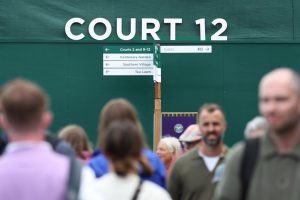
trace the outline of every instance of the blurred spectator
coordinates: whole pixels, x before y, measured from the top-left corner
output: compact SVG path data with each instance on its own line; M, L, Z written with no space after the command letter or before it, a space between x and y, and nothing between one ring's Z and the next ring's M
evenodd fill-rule
M266 132L268 128L268 124L265 118L260 116L258 116L256 117L247 123L244 133L245 134L245 138L249 139L252 138L261 137Z
M75 151L77 155L78 158L84 162L82 163L87 163L89 160L91 156L92 151L90 146L88 137L84 129L81 127L77 125L69 125L60 130L60 131L58 135L59 138L63 139L68 142Z
M255 139L243 141L235 145L231 150L226 158L223 176L216 189L214 199L219 200L280 200L284 199L293 200L300 199L300 193L298 187L300 183L300 176L298 175L300 171L300 78L298 73L291 69L287 68L278 68L266 74L260 81L258 94L259 98L259 106L260 114L268 121L268 129L264 135Z
M197 124L193 124L189 126L179 138L179 139L182 143L185 151L187 151L191 149L197 145L199 145L201 143L202 137L199 129L199 125Z
M134 107L131 103L124 99L120 98L118 99L114 99L108 102L103 108L100 115L99 125L98 142L100 149L100 154L90 160L89 165L94 171L96 175L96 177L100 177L105 174L109 172L108 162L105 156L101 152L101 148L103 145L103 137L105 137L105 133L108 126L113 122L117 120L128 120L135 124L139 128L142 135L143 141L143 156L140 157L140 162L150 162L152 169L152 175L146 173L142 170L139 171L140 176L144 179L149 180L165 188L166 182L166 173L165 168L163 164L156 154L147 148L141 124L138 118Z
M44 140L48 142L55 151L61 154L67 155L67 156L71 158L75 157L75 153L73 149L70 146L70 145L63 140L59 139L56 135L52 134L49 130L45 130L45 136ZM4 130L2 130L2 132L0 136L0 155L2 155L4 151L5 148L9 142L9 139L6 134ZM0 87L0 113L2 113L2 87Z
M47 94L37 85L29 81L21 79L17 79L10 82L5 85L1 96L2 110L0 122L9 139L10 143L6 146L4 154L0 158L0 189L1 199L10 200L34 200L38 199L49 200L76 200L80 195L80 199L86 199L84 194L88 194L88 188L86 183L93 179L93 175L88 168L82 168L81 163L73 159L57 153L52 149L49 143L44 141L45 133L52 121L52 114L49 110L49 102Z
M174 162L177 157L181 152L181 147L180 143L178 139L174 137L165 137L160 140L160 141L157 148L156 153L161 160L162 160L165 165L167 174L168 177L169 175L172 163Z
M98 199L115 200L119 199L126 200L148 200L152 199L171 200L170 196L164 189L149 181L141 179L138 174L138 164L142 155L142 151L144 147L144 143L141 131L137 126L138 125L126 120L116 121L111 123L105 131L102 143L103 151L110 163L111 172L104 175L99 179L96 180L96 184L93 190L93 196L90 200ZM151 173L152 169L148 162L143 162L140 167L147 173Z

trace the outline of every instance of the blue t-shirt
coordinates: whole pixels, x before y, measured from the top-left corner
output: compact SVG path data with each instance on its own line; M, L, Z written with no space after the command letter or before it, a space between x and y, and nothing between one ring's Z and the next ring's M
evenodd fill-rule
M155 153L148 149L143 149L143 154L145 155L149 162L153 170L153 172L152 176L148 176L142 175L142 172L139 173L142 179L151 181L159 185L164 188L166 187L166 172L164 164L162 162ZM88 165L92 168L95 173L96 177L98 178L105 174L109 172L109 163L107 159L103 154L100 153L97 155L89 161Z

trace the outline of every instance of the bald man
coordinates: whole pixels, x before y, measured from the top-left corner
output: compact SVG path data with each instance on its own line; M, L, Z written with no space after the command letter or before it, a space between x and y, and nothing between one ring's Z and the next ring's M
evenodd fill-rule
M252 170L252 174L247 183L241 181L241 167L242 159L244 155L245 143L240 143L235 146L226 159L223 177L216 190L214 200L236 200L240 199L255 200L280 200L284 199L293 200L300 199L300 192L299 188L300 182L300 106L300 83L299 74L288 68L280 68L270 72L262 78L259 87L259 109L261 113L267 120L269 127L264 137L258 140L258 148L255 165ZM248 185L247 187L242 187Z

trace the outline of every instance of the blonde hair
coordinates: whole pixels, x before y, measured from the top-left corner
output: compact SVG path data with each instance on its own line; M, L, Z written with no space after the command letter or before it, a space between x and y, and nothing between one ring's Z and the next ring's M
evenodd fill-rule
M85 151L91 152L91 146L90 148L88 137L84 129L81 127L77 125L73 124L74 125L69 125L64 127L64 128L59 131L58 137L68 142L75 151L79 157L81 157L83 160L85 157L83 153Z
M175 155L181 153L181 145L178 139L174 137L167 136L167 137L162 138L160 141L160 142L165 143L170 153L173 153Z

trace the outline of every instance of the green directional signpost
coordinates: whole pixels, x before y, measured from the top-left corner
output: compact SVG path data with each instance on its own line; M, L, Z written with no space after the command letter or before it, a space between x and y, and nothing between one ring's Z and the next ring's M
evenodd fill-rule
M106 76L153 76L153 46L103 46L103 75Z
M162 102L161 95L161 53L212 53L212 46L210 45L191 45L169 46L160 46L159 44L155 44L157 45L154 45L154 63L153 70L154 68L153 77L155 84L155 99L154 106L155 104L154 111L154 148L156 148L158 144L161 137L162 129L162 113L161 100Z
M154 150L158 143L161 136L161 90L160 81L161 83L160 74L160 61L159 44L154 46L103 46L103 75L106 76L153 76L155 84L155 98L154 121Z
M160 44L156 44L152 46L143 45L135 46L126 45L128 46L103 46L103 76L152 76L155 84L154 116L154 150L158 144L161 137L162 124L161 115L162 111L161 106L161 53L212 53L212 45L194 45L164 46L160 46Z

